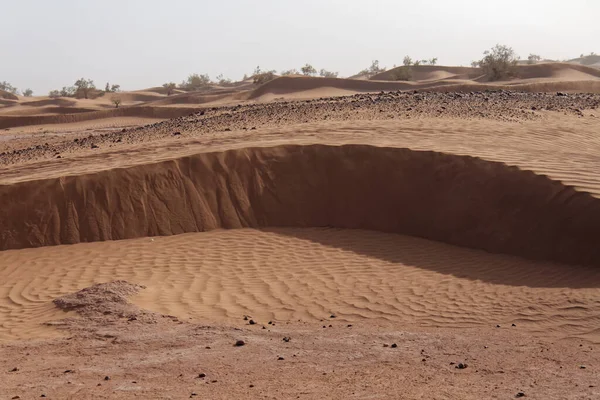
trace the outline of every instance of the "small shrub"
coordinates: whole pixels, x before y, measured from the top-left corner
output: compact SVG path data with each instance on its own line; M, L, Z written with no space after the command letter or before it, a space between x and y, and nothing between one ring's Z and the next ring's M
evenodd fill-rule
M170 96L176 88L176 84L173 82L168 82L170 83L165 83L161 86L165 89L167 96Z
M33 95L33 91L32 90L28 88L29 89L24 90L23 92L23 96L26 97L31 97Z
M114 106L118 109L122 102L122 99L118 96L114 96L111 98L111 102L116 105Z
M309 64L307 64L301 68L302 74L306 76L312 76L316 74L317 72L315 68Z
M324 69L321 69L319 73L319 74L321 77L330 78L337 78L338 76L338 72L334 72L328 71Z
M280 75L283 76L295 75L299 75L301 73L295 69L289 69L291 70L286 70L282 71Z
M510 76L514 74L514 69L516 66L518 61L518 57L512 48L499 44L490 50L484 52L484 58L479 61L479 65L490 80L499 80Z
M535 64L540 61L541 61L541 56L534 54L530 54L528 57L528 64Z
M60 91L56 90L53 90L49 92L48 96L51 98L56 98L61 97L61 95Z
M394 70L391 75L392 79L398 81L410 81L412 77L412 69L408 66L405 65Z
M276 78L276 74L272 71L268 71L268 72L261 73L253 77L253 83L257 85L260 85L270 81Z

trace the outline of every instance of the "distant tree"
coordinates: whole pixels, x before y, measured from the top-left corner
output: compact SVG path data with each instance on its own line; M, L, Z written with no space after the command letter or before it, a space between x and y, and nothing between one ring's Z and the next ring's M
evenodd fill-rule
M56 90L51 90L53 91L50 91L48 96L51 98L56 98L61 97L61 95L60 91Z
M23 96L26 97L31 97L33 95L33 91L32 90L28 88L23 91Z
M391 76L393 80L402 81L407 81L411 80L412 76L412 70L411 66L407 65L404 65L393 70L391 74Z
M498 44L489 51L485 51L483 59L479 61L479 65L485 73L489 76L490 80L500 80L513 74L518 61L518 57L513 49L507 46Z
M120 85L116 84L115 84L110 87L110 92L114 92L113 93L121 91L120 90Z
M472 61L471 63L471 67L476 68L480 67L480 62L478 61Z
M241 79L244 81L245 81L250 78L246 75L248 74L244 74L243 78Z
M541 60L542 59L540 55L532 54L531 53L528 57L528 64L535 64Z
M319 74L321 77L330 78L337 78L338 76L338 72L334 72L328 71L324 69L321 69L319 73Z
M110 87L109 82L107 82L105 88L105 92L110 92Z
M63 87L59 93L60 97L71 97L75 95L77 89L73 86L69 87Z
M295 69L289 69L291 70L286 70L282 71L280 75L283 76L295 75L299 75L301 73Z
M413 65L416 66L417 66L421 65L421 61L419 60L415 60L417 61L414 61Z
M371 76L385 71L385 68L379 66L379 60L373 60L371 65L368 70L368 72Z
M232 83L231 79L225 78L224 78L223 74L219 74L216 78L216 79L219 84L220 85L225 86L223 85L228 85Z
M431 65L436 65L438 60L438 59L439 58L435 57L431 59L430 58L429 63Z
M93 90L95 89L94 81L83 78L81 78L75 82L75 87L77 91L83 95L85 99L88 99L89 93Z
M14 94L16 94L18 90L17 88L13 86L9 83L5 81L1 82L0 83L0 90L1 90Z
M176 88L176 84L173 82L168 82L170 83L165 83L161 86L164 88L165 88L167 96L170 96Z
M273 71L266 71L268 72L263 72L257 75L254 75L253 79L253 83L257 85L260 85L270 81L276 78L275 72Z
M413 64L413 61L411 57L407 55L407 56L404 57L403 61L403 65L405 66L409 66Z
M198 90L207 87L211 82L210 77L206 74L201 75L196 73L189 75L187 79L181 83L180 88L189 91Z
M257 66L254 71L253 74L253 76L260 75L262 72L260 66Z
M301 68L302 74L306 76L312 76L316 74L317 72L315 68L309 64L307 63L306 65Z
M426 65L430 62L428 60L424 59L422 60L420 60L420 64L425 65Z
M121 100L120 96L114 96L112 97L111 98L111 102L116 105L115 106L116 108L120 108L119 107L122 102L122 98Z

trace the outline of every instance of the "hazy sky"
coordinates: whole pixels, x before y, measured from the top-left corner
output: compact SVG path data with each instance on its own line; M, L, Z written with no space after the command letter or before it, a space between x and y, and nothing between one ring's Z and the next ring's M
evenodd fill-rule
M468 65L485 50L499 43L512 46L522 58L532 52L553 59L571 58L593 51L600 54L600 0L369 0L217 0L0 0L0 81L6 80L21 89L31 87L37 95L72 84L79 77L91 78L102 88L107 81L119 84L126 90L156 86L168 81L180 82L193 72L208 73L212 78L221 73L227 77L238 79L259 65L264 69L281 69L299 68L307 62L317 67L340 72L342 76L351 75L370 65L371 60L378 59L383 67L401 63L405 54L417 59L437 57L442 65Z

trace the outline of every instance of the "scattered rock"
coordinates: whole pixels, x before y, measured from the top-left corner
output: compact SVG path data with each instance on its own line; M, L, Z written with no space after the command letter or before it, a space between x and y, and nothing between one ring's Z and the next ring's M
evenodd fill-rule
M250 325L254 325L257 323L253 320L250 320L249 323Z
M92 143L91 145L91 149L96 149L100 147Z
M19 370L19 368L15 367L8 372L18 372Z
M468 366L468 364L464 363L460 363L454 367L457 369L466 369Z
M279 356L278 359L279 360L285 360L284 357Z
M389 345L387 344L383 344L383 347L389 347Z
M586 369L586 366L584 365L582 365L578 368L582 369Z
M285 342L289 342L291 339L291 337L284 337L283 340Z
M65 370L63 373L66 373L64 374L69 373L73 373L74 371L70 369Z
M397 344L395 343L394 342L391 346L391 348L397 348Z
M205 378L206 376L206 374L204 373L200 373L198 376L198 378Z
M242 340L238 340L235 342L235 346L238 347L244 346L246 343Z
M107 381L111 379L109 376L105 376L104 380Z
M516 324L513 323L511 326L514 327L516 327Z
M171 135L176 136L177 136L181 135L181 132L175 132Z
M330 314L330 318L336 318L336 315L332 314L331 316Z
M519 392L514 396L517 398L525 397L526 396L523 392Z
M252 388L255 386L252 384L250 384L249 387Z

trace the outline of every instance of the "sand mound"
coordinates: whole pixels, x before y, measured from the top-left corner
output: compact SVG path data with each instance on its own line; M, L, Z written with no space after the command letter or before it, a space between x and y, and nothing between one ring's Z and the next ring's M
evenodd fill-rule
M360 145L329 146L312 145L242 149L200 154L160 163L99 172L92 174L18 183L0 187L0 225L4 226L0 239L0 248L7 249L195 232L219 228L261 227L278 226L359 228L407 234L458 245L533 258L575 263L600 264L600 249L596 246L600 233L600 200L545 177L502 164L462 156Z
M23 126L36 125L63 124L94 120L98 119L131 117L163 119L175 118L190 114L197 112L197 108L171 107L133 106L131 107L111 108L111 109L89 112L85 112L70 114L50 115L14 116L4 115L0 116L0 129Z
M411 66L412 79L416 81L423 81L449 79L448 78L470 80L480 77L482 74L481 70L477 68L465 67L453 67L426 65L419 66ZM370 80L394 81L394 73L404 67L397 67L372 76Z
M358 92L404 90L414 87L411 83L403 82L381 82L362 80L334 78L300 77L301 76L283 76L266 83L249 93L248 99L256 99L266 95L288 95L293 93L298 95L304 92L312 91L318 89L340 89L347 92L345 93Z
M121 280L94 285L83 289L77 292L54 299L53 302L58 308L64 311L77 311L80 315L89 317L94 316L114 314L123 315L136 312L137 308L129 303L128 298L135 294L140 290L146 287Z
M567 63L539 63L541 64L527 65L518 65L515 71L515 77L521 79L548 78L575 80L588 80L596 78L600 78L600 72L596 69L586 66Z
M19 97L9 92L2 90L0 90L0 99L11 100L19 100Z

